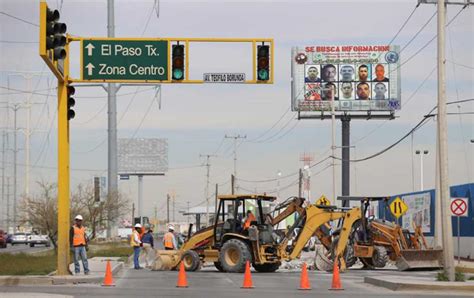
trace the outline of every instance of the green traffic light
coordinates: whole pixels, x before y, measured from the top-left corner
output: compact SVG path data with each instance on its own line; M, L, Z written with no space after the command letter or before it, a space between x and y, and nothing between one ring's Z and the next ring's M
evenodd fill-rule
M269 72L267 70L263 69L262 69L258 71L258 79L261 80L268 80L269 78Z
M174 69L173 72L173 79L177 80L181 80L183 77L183 73L182 69Z

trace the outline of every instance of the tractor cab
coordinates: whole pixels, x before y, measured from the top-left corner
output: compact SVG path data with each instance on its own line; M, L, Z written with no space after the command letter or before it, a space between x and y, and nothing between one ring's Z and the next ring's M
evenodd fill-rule
M214 232L214 244L219 247L230 237L235 237L247 239L253 235L256 228L263 239L263 242L271 241L271 230L272 225L268 222L267 217L270 211L272 202L276 200L276 197L264 195L224 195L218 196L218 209L215 217ZM268 235L270 235L270 239L266 239Z

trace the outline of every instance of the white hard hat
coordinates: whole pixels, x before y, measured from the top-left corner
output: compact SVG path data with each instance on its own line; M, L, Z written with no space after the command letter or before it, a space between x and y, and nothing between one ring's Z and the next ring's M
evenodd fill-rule
M168 229L175 230L175 227L172 225L168 225Z
M135 223L135 228L142 228L142 225L138 223L136 225Z
M75 220L83 220L83 219L82 215L76 215Z

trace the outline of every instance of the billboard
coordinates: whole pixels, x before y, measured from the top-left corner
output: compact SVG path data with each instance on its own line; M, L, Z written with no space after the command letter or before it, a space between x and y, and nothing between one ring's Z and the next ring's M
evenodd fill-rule
M293 47L292 52L292 111L331 111L331 99L334 95L335 111L392 111L401 109L400 96L400 71L399 46L393 45L337 45L335 46L315 46Z
M152 138L118 138L118 170L119 174L127 175L136 174L155 174L167 172L168 168L168 143L166 139Z

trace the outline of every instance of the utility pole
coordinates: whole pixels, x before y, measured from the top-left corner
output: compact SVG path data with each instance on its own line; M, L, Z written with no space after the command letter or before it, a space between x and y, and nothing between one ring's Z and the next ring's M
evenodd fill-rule
M331 89L334 88L330 85L328 93L329 91L331 95L331 112L332 134L332 144L331 148L332 152L332 196L331 205L336 205L336 166L335 162L336 142L336 126L335 109L335 105L334 98L336 90Z
M466 0L462 2L439 0L435 1L425 0L418 0L418 4L437 4L437 29L438 77L438 102L437 107L438 111L437 132L437 154L439 174L439 191L436 191L436 200L441 202L439 204L441 211L441 218L435 219L437 221L441 220L444 269L447 274L450 281L455 281L454 255L453 250L451 215L449 209L450 200L448 152L447 119L446 94L446 70L445 47L446 13L446 5L463 5L465 9L469 5L473 5L474 2ZM440 226L436 222L435 227Z
M206 157L207 179L207 181L205 190L206 210L206 226L210 225L209 224L209 204L210 196L209 192L210 188L209 182L210 184L210 166L211 168L210 159L212 157L216 157L216 155L206 154L208 155L202 155L201 153L200 157Z
M2 134L2 183L1 190L2 202L2 206L7 206L7 204L5 204L5 169L6 141L7 137L6 139L7 132L5 130ZM5 220L7 219L7 215L4 211L0 214L2 219L2 224L4 225L6 224ZM6 226L7 228L7 234L8 232L8 226Z
M218 185L216 182L215 189L215 210L214 214L216 215L218 210L217 211L218 205Z
M187 201L187 221L188 225L190 221L189 215L190 209L190 203L191 202Z
M449 185L448 160L447 118L446 99L446 93L445 40L446 5L444 0L438 0L437 12L438 26L438 78L438 115L437 130L439 138L439 156L440 162L439 166L440 174L440 193L442 217L443 241L443 254L444 268L450 281L455 281L454 257L453 253L452 230L451 215L449 211L450 196Z
M13 108L14 114L14 147L13 154L14 152L13 180L13 233L17 227L17 155L18 151L17 144L17 112L19 108L19 104L14 104Z
M299 175L298 192L298 197L301 198L302 196L303 179L303 172L301 168L299 170Z
M231 175L231 194L234 195L235 193L235 176L233 175Z
M240 139L246 139L247 136L246 135L242 136L239 134L237 135L231 136L225 135L225 138L234 139L234 148L233 152L234 158L234 174L233 172L234 179L237 179L237 140ZM236 185L233 186L238 190L238 186Z
M109 83L107 88L108 98L108 195L112 197L115 200L118 194L118 183L117 179L118 175L117 156L117 122L116 99L117 88L115 83ZM114 0L107 0L107 29L108 37L115 37L114 3ZM114 218L114 220L109 221L108 225L107 236L112 237L116 235L116 217L115 214L108 218Z
M167 224L169 224L170 220L170 207L169 209L170 205L169 207L170 201L170 196L171 195L167 194Z

